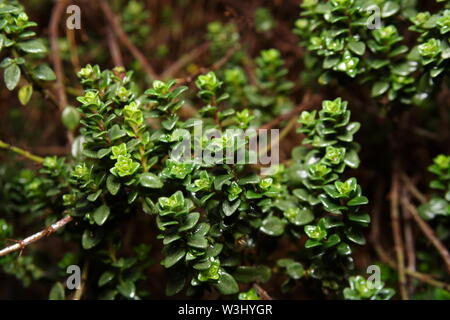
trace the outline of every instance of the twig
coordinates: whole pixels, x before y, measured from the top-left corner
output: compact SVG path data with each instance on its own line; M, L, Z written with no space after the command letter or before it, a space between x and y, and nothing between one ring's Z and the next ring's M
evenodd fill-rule
M401 177L406 187L411 194L419 201L423 204L427 202L427 198L418 190L407 175L403 174L401 174Z
M437 280L430 276L410 269L406 267L405 273L414 278L430 285L448 290L450 290L450 284ZM398 268L394 260L389 257L380 244L374 244L374 248L377 254L381 260L392 268L398 270Z
M25 150L15 146L13 146L1 140L0 141L0 148L4 149L9 150L18 154L24 157L33 161L41 164L44 160L45 159L41 157L33 154L28 151Z
M261 298L261 300L273 300L273 299L262 287L257 284L254 284L254 288L257 292L258 294Z
M416 208L405 198L403 198L402 203L408 211L409 211L421 230L424 234L430 241L437 250L441 256L445 263L447 268L447 273L448 271L450 275L450 255L448 251L442 243L437 237L432 229L419 215Z
M154 69L143 54L132 42L122 27L117 16L114 13L106 0L100 0L99 3L101 8L115 33L119 40L131 53L140 63L144 69L147 74L154 80L160 78L157 74Z
M67 105L67 96L64 87L64 80L63 67L58 45L59 32L58 29L61 19L61 17L65 11L68 1L66 0L58 0L55 5L52 11L49 28L51 51L51 59L53 63L55 71L56 77L56 87L58 99L58 102L60 110L64 109Z
M193 75L183 78L176 79L178 85L188 84L194 81L196 77L202 74L206 73L210 71L214 71L219 69L226 64L229 60L240 47L239 44L228 49L227 53L219 60L208 68L204 68L204 67L201 68Z
M382 185L378 185L376 192L374 196L375 201L374 208L372 216L372 224L370 235L370 239L373 246L378 256L381 260L392 268L398 270L396 263L389 256L385 251L379 241L379 224L381 209L380 207L382 199L382 192L383 190ZM423 274L409 268L405 269L405 271L408 275L418 280L433 286L450 290L450 284L439 281L428 275Z
M0 251L0 257L9 254L18 250L23 250L27 246L43 238L43 237L48 236L60 229L73 220L72 216L66 216L43 230L24 239L13 245L7 247L1 250Z
M309 106L313 104L315 100L315 96L314 96L308 91L307 91L304 96L302 102L296 107L292 110L286 113L281 115L260 127L260 129L270 129L274 127L284 120L289 119L295 116L305 109Z
M106 31L107 40L108 44L111 54L113 62L115 66L124 66L123 60L120 48L116 40L116 38L113 32L108 28Z
M399 204L399 179L397 171L398 167L395 163L392 173L392 180L390 194L390 200L391 210L390 208L392 229L395 247L399 276L399 283L401 296L403 300L408 300L408 294L406 288L406 282L404 260L404 248L401 229L400 223Z
M195 48L191 51L188 53L184 55L178 60L171 65L162 73L161 78L164 79L172 78L175 75L185 66L192 61L196 59L207 51L209 47L209 41L208 41Z
M416 270L416 264L415 243L412 226L411 219L411 215L403 206L402 215L404 225L404 229L405 247L406 251L407 265L410 270ZM413 292L413 285L410 281L408 288L411 295ZM402 199L408 196L406 189L403 189Z

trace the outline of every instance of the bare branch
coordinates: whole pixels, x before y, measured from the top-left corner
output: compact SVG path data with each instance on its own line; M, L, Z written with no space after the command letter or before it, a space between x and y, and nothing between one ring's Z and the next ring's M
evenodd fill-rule
M131 53L140 63L144 69L147 74L154 80L160 78L157 74L154 69L143 54L132 42L121 26L119 19L114 13L106 0L100 0L99 3L101 8L109 22L111 26L119 40Z
M432 229L419 215L416 208L405 198L403 198L402 203L405 207L411 214L417 224L426 237L427 237L440 254L445 263L447 268L447 271L450 275L450 255L447 249L437 237Z
M167 68L161 76L162 79L167 79L172 77L178 73L182 68L192 61L196 59L207 51L209 47L209 42L206 42L196 47L193 50L188 53L184 55L178 60Z
M45 229L26 238L20 241L13 245L7 247L1 250L0 251L0 257L11 253L19 250L23 250L27 246L43 238L52 234L63 227L74 219L70 216L66 216Z
M399 201L399 185L398 166L395 162L392 174L392 180L390 194L390 198L391 210L390 208L392 229L396 253L398 270L399 274L399 283L401 296L403 300L408 300L408 294L406 288L405 266L404 251L404 247L401 228L400 224Z

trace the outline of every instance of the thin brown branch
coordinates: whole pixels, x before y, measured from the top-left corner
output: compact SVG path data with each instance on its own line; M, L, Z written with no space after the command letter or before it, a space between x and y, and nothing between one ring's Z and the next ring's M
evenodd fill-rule
M430 276L410 269L406 267L405 273L414 278L418 280L438 288L442 288L450 291L450 284L437 280ZM384 250L380 244L374 244L374 248L377 254L381 260L392 268L398 270L396 263L389 256Z
M228 50L224 56L219 60L208 68L203 68L205 67L200 68L194 75L189 76L185 78L180 78L176 80L178 85L188 84L192 82L200 75L206 73L210 71L215 71L219 69L224 66L239 48L241 48L237 45L228 49Z
M99 2L100 6L118 39L130 52L139 62L142 66L146 73L154 80L160 78L157 74L154 69L144 55L132 42L126 33L123 29L120 23L118 18L113 11L106 0L100 0Z
M312 95L311 92L307 91L304 96L301 103L292 110L286 113L279 116L267 123L261 126L259 129L269 129L273 128L278 125L281 121L289 119L296 116L307 108L315 103L317 96Z
M273 299L262 287L257 284L254 284L254 288L257 292L258 294L261 298L261 300L273 300Z
M204 54L208 49L210 44L209 41L208 41L196 47L192 50L186 54L184 55L167 68L165 70L162 74L161 77L163 79L167 79L171 78L175 75L184 67L188 64Z
M109 49L110 51L114 66L124 66L124 64L121 52L120 47L117 42L115 34L108 28L106 31L107 40Z
M447 249L437 237L434 232L432 228L422 219L418 213L416 208L405 198L403 198L402 203L405 207L411 214L413 218L421 230L424 234L430 241L437 250L446 264L447 271L450 275L450 255Z
M72 216L66 216L43 230L15 243L17 244L12 245L0 250L0 257L11 253L20 250L22 251L25 247L41 239L54 233L60 229L73 220Z
M402 214L404 229L403 228L404 233L405 245L406 252L407 266L410 270L416 270L416 263L415 242L412 225L410 213L403 207ZM413 292L413 284L410 280L408 288L411 295ZM404 188L402 194L402 199L409 196Z
M386 252L383 248L380 242L380 236L379 238L380 230L379 226L380 224L381 204L382 202L383 186L380 182L377 186L374 196L374 203L372 215L372 219L370 237L371 242L378 256L381 260L392 268L398 270L398 268L395 262ZM439 281L428 275L420 273L410 268L406 268L405 273L414 278L418 280L433 286L450 290L450 284Z
M408 300L408 294L406 288L405 266L404 251L404 247L401 228L400 222L399 201L399 177L397 172L398 166L394 164L394 167L392 173L392 180L390 194L390 204L391 222L394 241L399 275L399 281L400 293L403 300Z
M416 188L414 184L408 176L404 174L401 174L401 177L405 185L408 190L419 202L423 204L427 202L427 198Z
M67 106L67 96L65 91L64 82L63 66L59 50L58 42L59 34L59 27L61 20L61 18L64 13L67 6L68 2L67 0L58 0L53 8L50 20L49 31L50 36L51 56L56 76L56 87L59 107L61 111L63 109Z

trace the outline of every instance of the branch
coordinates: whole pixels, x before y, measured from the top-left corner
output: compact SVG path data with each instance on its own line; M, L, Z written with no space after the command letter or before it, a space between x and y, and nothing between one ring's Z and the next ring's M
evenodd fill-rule
M405 198L403 198L402 203L407 210L409 211L421 230L424 234L430 241L437 250L446 264L447 270L450 275L450 255L448 251L442 243L437 237L432 229L419 215L416 208Z
M41 239L46 236L48 236L60 229L73 220L72 216L66 216L43 230L20 241L15 244L0 250L0 257L19 250L23 250L27 246Z
M406 175L405 174L401 174L401 177L405 185L408 190L417 200L423 204L427 202L427 198L418 190L412 182L410 178Z
M120 48L116 40L116 38L113 32L108 28L106 31L107 40L108 44L111 54L113 62L114 65L123 67L124 65L122 56Z
M192 61L196 59L207 51L209 47L209 42L205 42L188 53L184 55L178 60L171 65L162 73L161 77L162 79L166 79L171 78L176 74L185 66Z
M64 109L67 105L67 96L64 87L64 80L63 67L58 45L59 32L58 29L61 20L61 16L64 14L67 4L67 0L58 0L55 5L52 11L49 28L50 39L51 53L51 59L53 63L55 71L56 77L56 87L58 99L58 102L60 110Z
M114 13L106 0L100 0L99 3L101 8L115 33L119 40L131 53L140 63L144 69L147 74L154 80L160 78L157 74L154 69L143 54L132 42L126 33L121 26L118 17Z
M200 68L195 74L185 78L176 79L178 85L187 84L193 82L197 76L206 73L210 71L215 71L219 69L226 64L229 60L240 47L241 46L237 45L228 49L228 50L224 56L219 60L208 68L203 68L205 67Z
M258 284L254 284L254 288L257 292L258 294L261 298L261 300L273 300L273 298L268 294L266 290L265 290L260 286Z
M398 271L398 268L396 264L385 251L382 246L379 242L379 235L380 211L380 207L382 200L382 195L383 187L380 183L376 189L374 197L375 201L374 204L372 228L371 229L370 238L376 253L381 260L392 268ZM404 270L408 275L418 280L433 286L445 289L450 291L450 284L439 281L428 275L420 273L414 270L408 268Z
M260 127L260 129L270 129L274 127L280 123L281 121L295 117L309 106L315 103L317 96L312 95L308 90L305 94L303 99L301 103L296 107L292 110L286 113L281 115Z
M41 157L36 155L31 154L30 152L15 146L13 146L1 140L0 141L0 148L7 150L9 150L18 154L37 163L41 164L44 160L45 159Z
M392 229L396 253L398 270L399 274L399 283L401 296L403 300L408 300L408 294L406 288L406 283L404 259L404 248L401 229L400 223L399 204L399 178L397 172L398 167L395 163L392 174L392 180L390 194L390 207Z

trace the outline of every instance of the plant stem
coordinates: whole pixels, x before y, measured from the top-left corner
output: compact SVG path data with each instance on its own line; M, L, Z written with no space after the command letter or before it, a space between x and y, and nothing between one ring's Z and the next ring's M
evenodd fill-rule
M15 146L13 146L1 140L0 141L0 148L12 151L26 158L38 163L43 163L44 159L45 158L35 155L34 155L28 151L25 150Z
M447 270L450 274L450 255L448 251L442 243L437 237L434 232L431 228L419 215L416 208L405 198L403 198L402 203L407 210L409 211L421 230L424 234L430 241L437 250L446 264Z
M18 250L23 250L27 246L41 239L46 236L48 236L60 229L73 220L72 216L66 216L43 230L28 237L23 240L19 241L15 244L0 250L0 257L9 254Z
M401 296L403 300L408 300L408 294L406 289L406 285L404 253L404 247L401 228L400 224L399 201L399 177L397 173L398 167L397 165L394 165L392 176L392 180L390 194L390 199L391 209L390 207L392 229L396 253L398 270L399 274L399 284Z

